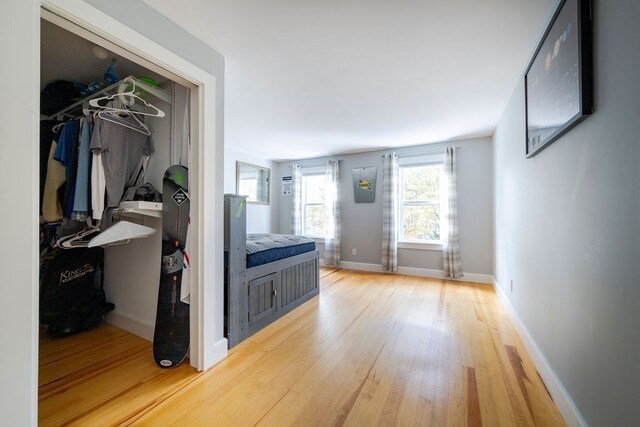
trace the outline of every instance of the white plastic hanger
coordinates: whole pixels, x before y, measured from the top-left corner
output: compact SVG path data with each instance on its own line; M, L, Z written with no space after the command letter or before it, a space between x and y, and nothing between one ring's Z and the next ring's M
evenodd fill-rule
M119 98L115 98L106 106L97 108L90 108L86 103L83 107L83 112L85 115L91 112L97 112L96 116L102 119L128 128L148 136L151 135L151 130L146 125L143 118L138 117L138 112L130 109L125 105L121 101ZM126 119L130 116L133 118L135 122Z
M136 123L131 123L133 122L127 120L126 117L122 117L117 113L113 111L99 111L98 115L101 119L123 126L148 136L151 135L150 129L137 117L135 112L129 112L130 116L134 119Z
M92 99L88 102L90 106L99 108L108 111L124 112L129 113L133 111L137 114L162 118L165 117L165 112L153 105L136 94L136 83L134 79L126 78L118 89L118 93L97 98ZM112 101L117 98L124 104L125 108L118 108L108 105L101 105L99 101ZM130 108L136 103L136 100L140 101L144 106L151 109L151 112L147 111L134 110ZM129 87L129 90L125 90Z
M57 240L55 246L65 249L69 249L81 247L87 247L92 237L96 237L100 231L99 227L90 226L74 234L67 236L61 238Z

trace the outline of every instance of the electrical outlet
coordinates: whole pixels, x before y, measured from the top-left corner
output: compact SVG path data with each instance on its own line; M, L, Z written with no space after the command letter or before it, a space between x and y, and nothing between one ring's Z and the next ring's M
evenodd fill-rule
M356 248L352 248L352 255L355 255L353 256L357 255L357 250Z
M513 292L513 279L511 279L510 282L510 291Z

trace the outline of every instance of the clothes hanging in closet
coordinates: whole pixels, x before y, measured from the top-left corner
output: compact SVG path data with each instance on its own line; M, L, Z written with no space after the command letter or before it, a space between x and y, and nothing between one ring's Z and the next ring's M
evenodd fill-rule
M71 218L78 221L85 221L89 214L90 186L89 186L91 155L90 148L92 129L92 123L91 116L81 119L81 126L78 151L78 162L73 209Z
M76 119L65 122L60 133L57 146L54 155L54 159L60 162L65 167L65 186L64 197L62 203L62 209L65 218L71 218L73 210L73 205L75 194L75 189L78 161L78 150L80 123L80 119Z
M136 187L143 184L143 173L145 158L152 154L153 148L150 138L146 135L124 126L96 117L91 140L91 149L94 154L94 161L93 169L102 167L104 171L104 188L100 179L92 180L92 192L100 193L106 187L106 208L114 208L118 206L126 189L130 187ZM123 120L131 120L131 124L134 125L132 117L128 117ZM99 212L100 208L93 207L94 212ZM100 176L100 171L96 170L94 175ZM100 155L100 160L96 159L95 155ZM106 218L107 212L101 216Z
M43 200L49 160L51 152L51 146L54 139L55 133L53 130L54 126L60 123L58 120L42 120L40 123L40 191L39 199L41 210L43 205ZM42 216L42 209L40 213Z
M59 132L53 139L51 143L49 153L47 165L47 171L43 193L42 204L42 217L45 222L57 222L63 219L63 214L60 202L59 190L65 182L65 167L58 161L54 159L54 154L57 148Z
M88 218L99 220L106 219L105 226L110 223L109 212L105 212L105 207L109 210L118 206L126 189L131 187L136 188L143 184L146 161L154 150L149 136L117 123L89 115L82 118L69 120L60 124L55 132L42 130L41 134L44 140L40 145L49 148L46 154L46 175L43 179L42 190L42 217L45 222L59 222L64 218L83 222ZM125 117L118 119L125 124L133 118ZM50 125L50 121L42 122L43 127ZM46 145L46 139L52 140Z

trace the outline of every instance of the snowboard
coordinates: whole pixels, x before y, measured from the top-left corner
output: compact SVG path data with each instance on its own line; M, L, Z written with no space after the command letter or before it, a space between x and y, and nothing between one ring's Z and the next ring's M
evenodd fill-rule
M188 191L188 169L179 165L169 166L166 171L163 180L163 227L161 273L159 288L156 320L153 343L153 353L156 364L162 368L173 368L179 365L188 354L190 333L189 322L189 305L180 301L182 275L184 267L184 248L186 239L189 216L190 201Z

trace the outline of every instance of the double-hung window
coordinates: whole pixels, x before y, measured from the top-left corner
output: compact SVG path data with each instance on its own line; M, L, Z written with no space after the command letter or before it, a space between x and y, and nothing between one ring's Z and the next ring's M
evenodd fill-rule
M325 215L325 175L324 171L313 171L307 173L303 172L302 181L302 231L305 236L315 237L319 238L324 237L326 220Z
M400 183L399 190L400 194L398 222L399 242L430 244L441 244L442 204L442 186L443 168L441 156L431 157L423 157L400 159Z

